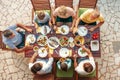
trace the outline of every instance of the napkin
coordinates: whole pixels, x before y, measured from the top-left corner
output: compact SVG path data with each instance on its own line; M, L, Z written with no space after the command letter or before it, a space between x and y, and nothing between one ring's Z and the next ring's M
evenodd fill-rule
M53 52L53 49L49 48L49 53L53 54L54 50Z
M36 30L37 33L40 33L41 29L41 27L38 27Z
M72 50L69 50L69 56L72 56Z
M60 29L62 28L58 27L56 31L57 34L61 33L61 30Z

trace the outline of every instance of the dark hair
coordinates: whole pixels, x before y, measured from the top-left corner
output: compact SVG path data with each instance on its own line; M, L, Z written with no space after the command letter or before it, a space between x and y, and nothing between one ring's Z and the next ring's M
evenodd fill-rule
M37 63L33 65L31 69L32 73L36 74L38 70L39 71L40 71L42 67L39 63Z
M68 70L67 64L63 62L62 61L60 65L61 69L61 70L66 71Z
M93 70L93 66L89 63L85 63L84 66L84 70L89 73Z
M12 31L8 30L6 30L2 32L4 36L8 38L9 37L13 34Z

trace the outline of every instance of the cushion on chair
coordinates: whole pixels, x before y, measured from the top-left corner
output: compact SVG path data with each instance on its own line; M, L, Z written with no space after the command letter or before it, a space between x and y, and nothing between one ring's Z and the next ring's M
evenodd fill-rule
M96 77L96 70L90 74L86 75L80 75L79 73L79 77Z
M79 8L78 16L80 17L81 13L82 14L87 10L89 9L87 8Z
M66 72L61 70L57 67L56 72L57 70L56 74L56 77L73 77L74 70L74 66L72 62L72 65L70 69ZM56 64L56 66L57 66L57 65Z

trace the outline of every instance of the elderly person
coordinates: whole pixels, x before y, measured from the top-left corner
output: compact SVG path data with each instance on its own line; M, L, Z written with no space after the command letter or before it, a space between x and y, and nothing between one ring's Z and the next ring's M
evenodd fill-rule
M38 53L34 53L31 59L30 60L29 65L29 69L30 69L32 73L42 75L50 73L52 71L53 57L52 57L50 52L48 55L49 59L37 59Z
M93 31L99 27L104 23L104 19L102 15L103 14L99 14L101 13L96 9L89 9L82 14L81 15L77 20L75 26L73 33L75 33L77 29L78 25L93 25L93 27L92 27L88 30ZM96 22L98 21L98 23L96 26Z
M25 46L24 44L25 40L25 36L23 32L17 30L18 26L19 27L29 32L32 32L32 29L31 29L26 26L22 24L18 23L18 24L10 26L5 30L2 32L2 40L4 44L5 44L11 49L17 52L21 52L27 49L32 49L32 46Z
M89 49L85 48L85 46L81 46L84 51L86 51L88 55L89 58L88 59L83 58L83 59L80 59L80 62L77 63L77 61L76 61L76 54L74 59L74 67L75 67L75 70L78 74L80 74L80 75L87 75L90 74L95 71L95 68L97 68L95 67L95 62L94 62L94 59L93 57L92 54ZM79 60L78 61L79 61Z
M76 19L76 14L74 10L72 8L64 6L59 6L61 7L56 8L54 12L53 10L53 22L54 28L55 30L58 26L59 27L64 24L69 26L70 28L71 26L70 31L71 29L71 32L74 27ZM56 23L56 24L55 25L55 23Z

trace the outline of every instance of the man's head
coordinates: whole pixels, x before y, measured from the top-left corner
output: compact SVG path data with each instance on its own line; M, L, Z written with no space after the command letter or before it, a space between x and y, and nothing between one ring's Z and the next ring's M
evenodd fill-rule
M66 63L62 62L61 61L60 68L61 66L61 70L66 71L68 70L68 67Z
M33 65L31 69L32 73L36 74L38 70L39 71L40 71L42 67L43 66L38 63L37 63Z
M59 11L58 11L61 16L65 16L67 12L67 10L65 6L60 6L60 7Z
M43 20L45 16L45 12L44 11L40 11L38 14L38 18L41 20Z
M100 16L100 12L98 10L94 10L91 15L90 18L92 20L93 20L99 17Z
M84 63L84 65L83 66L85 71L89 73L92 72L93 68L93 66L89 63Z
M15 36L13 32L10 30L7 30L3 31L3 33L4 37L12 39L10 38L13 38Z

